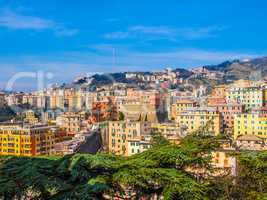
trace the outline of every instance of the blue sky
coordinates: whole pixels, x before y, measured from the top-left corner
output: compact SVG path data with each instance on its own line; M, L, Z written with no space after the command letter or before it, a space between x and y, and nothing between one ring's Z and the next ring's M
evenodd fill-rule
M219 63L228 59L255 57L266 55L267 45L267 0L226 0L222 1L206 0L166 0L162 1L144 0L131 1L127 0L49 0L42 1L30 0L0 0L0 88L4 88L8 80L18 72L36 72L41 70L45 73L53 73L48 82L65 82L70 81L76 76L87 73L145 70L160 70L167 66L188 68L205 64ZM35 80L24 78L17 82L16 89L34 89Z

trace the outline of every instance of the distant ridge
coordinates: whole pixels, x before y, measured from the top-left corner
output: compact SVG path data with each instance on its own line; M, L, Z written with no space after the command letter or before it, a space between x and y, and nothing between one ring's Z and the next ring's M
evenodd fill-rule
M210 79L207 77L201 77L193 76L194 74L193 70L182 68L175 68L171 71L179 73L179 77L189 81L190 84L197 85L202 85L212 86L217 84L221 84L230 83L236 80L243 79L255 80L259 80L267 76L267 57L261 57L259 58L249 59L226 61L219 64L211 65L206 65L199 67L201 68L209 70L209 71L221 74L221 76L215 80L216 79ZM73 83L80 85L85 84L93 86L96 86L110 84L114 82L132 84L136 84L136 80L128 79L126 77L127 72L118 72L116 73L96 74L90 77L81 77ZM133 73L146 74L153 74L153 72L141 71Z
M261 78L267 76L267 57L260 57L262 58L258 58L247 60L239 60L227 61L217 65L208 65L203 67L205 68L212 71L219 71L224 73L224 79L231 79L235 80L242 79L251 79L256 78L254 79Z

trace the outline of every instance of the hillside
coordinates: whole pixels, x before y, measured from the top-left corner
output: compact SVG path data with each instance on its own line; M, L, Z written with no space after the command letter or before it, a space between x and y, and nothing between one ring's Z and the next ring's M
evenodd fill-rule
M0 122L6 121L12 119L15 115L15 114L10 107L4 106L5 107L1 107L0 110Z
M224 78L222 79L228 80L249 79L258 80L262 78L263 77L267 76L267 57L261 57L263 58L258 58L250 60L244 60L246 61L239 60L227 61L217 65L208 65L203 67L205 68L212 71L219 71L224 73Z
M260 57L262 58L257 58L249 60L238 60L226 61L219 64L213 65L204 65L203 68L207 69L212 72L224 73L219 78L215 79L210 79L206 77L197 77L191 76L194 74L191 70L182 68L178 68L173 70L173 72L179 73L179 77L184 79L188 79L190 84L197 85L202 84L208 86L213 86L219 84L229 83L236 80L242 79L259 80L266 76L267 76L267 57ZM130 84L137 84L137 81L141 80L127 79L126 76L126 72L117 72L119 73L96 74L91 77L83 77L78 79L73 83L78 84L87 84L93 86L97 86L109 84L116 82ZM138 72L141 74L152 74L152 72Z

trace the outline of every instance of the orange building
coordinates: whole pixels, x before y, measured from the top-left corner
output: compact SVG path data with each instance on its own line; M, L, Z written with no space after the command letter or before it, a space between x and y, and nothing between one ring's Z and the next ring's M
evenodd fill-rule
M212 91L212 92L211 96L214 97L219 97L224 98L226 97L226 93L227 87L226 85L217 85L219 86L215 86L215 87Z
M108 120L117 120L118 115L117 108L116 104L114 102L114 98L110 97L106 100L108 101L99 101L93 102L92 107L92 112L90 117L89 120L92 123L100 122Z
M147 104L155 106L160 106L162 103L163 98L164 100L165 94L157 90L141 90L130 88L131 89L127 89L127 98L128 104Z
M226 103L226 99L225 98L217 97L213 97L211 96L207 98L207 105L210 106L215 106L219 104L225 104Z
M213 90L212 91L211 95L208 97L207 102L208 106L212 106L220 104L225 104L226 102L227 86L225 85L218 85L220 86L215 86Z

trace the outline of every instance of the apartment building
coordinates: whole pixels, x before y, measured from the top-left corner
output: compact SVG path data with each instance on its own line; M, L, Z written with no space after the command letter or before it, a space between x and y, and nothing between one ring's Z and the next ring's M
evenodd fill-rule
M178 123L173 122L171 123L153 123L152 122L151 127L155 133L157 132L161 134L163 136L168 140L173 143L178 144L183 136L185 136L186 133L182 130Z
M7 103L8 106L21 105L23 102L23 95L25 94L21 93L16 93L12 94L6 95L5 99Z
M155 106L146 104L141 104L143 105L127 105L121 106L121 111L124 115L126 119L134 120L139 121L156 122L160 121L159 113Z
M175 120L177 117L177 116L180 112L185 110L186 109L190 108L197 107L197 102L193 100L189 99L177 99L179 100L175 100L177 101L171 105L171 118Z
M251 110L253 111L249 113L244 113L236 115L234 119L234 138L235 140L238 136L245 135L254 135L264 139L267 140L267 108L265 107L257 109L255 109Z
M151 149L151 137L150 135L145 135L147 136L143 136L141 139L137 138L128 139L128 152L127 156L131 156L137 154L137 153L141 153L149 149L150 147Z
M24 156L33 156L48 155L52 154L55 142L55 133L58 129L56 127L44 125L28 125L16 124L0 123L0 155Z
M205 130L207 134L218 135L221 131L221 118L219 112L215 109L217 108L205 107L198 107L194 108L189 108L177 114L176 121L182 129L183 129L189 134L201 129L205 129Z
M64 107L64 90L59 88L53 88L49 90L48 93L50 100L50 109L62 109L63 111Z
M100 122L108 120L117 120L118 114L117 106L113 97L107 97L106 100L100 101L94 101L92 104L92 111L91 109L92 116L91 114L90 121L93 123Z
M264 96L264 106L267 106L267 82L266 84L263 88Z
M35 112L32 110L28 110L24 112L25 115L24 122L31 124L36 124L40 121L39 120L36 116L35 118Z
M236 102L245 105L245 109L248 110L252 109L253 108L258 108L263 106L264 104L264 92L263 88L259 87L249 86L251 87L232 87L228 89L226 100L227 98L227 103L234 102Z
M139 153L143 151L145 149L149 147L147 146L141 146L144 145L148 145L148 144L145 139L150 136L151 130L151 125L149 122L131 121L127 120L129 121L110 121L109 124L109 152L110 152L116 155L120 155L129 156L135 153Z
M214 104L213 107L215 107L220 114L222 118L222 125L224 130L232 131L234 123L234 119L235 115L240 114L244 112L245 108L242 104L236 103L223 103L221 104Z
M22 98L23 100L22 99L22 104L27 104L34 107L37 107L37 101L38 97L37 95L29 94L24 94Z
M228 86L226 85L217 85L219 86L215 86L213 90L212 89L212 94L210 95L214 97L218 97L225 98L226 97L226 93Z
M70 135L74 135L80 132L82 127L82 122L84 118L84 115L80 113L68 112L67 112L62 115L56 118L56 123L59 127L64 129Z
M211 164L216 170L213 172L215 176L218 175L225 175L231 173L232 175L236 175L237 169L237 161L235 157L234 156L230 156L228 153L232 151L222 150L224 149L220 150L219 150L212 152L212 160Z

